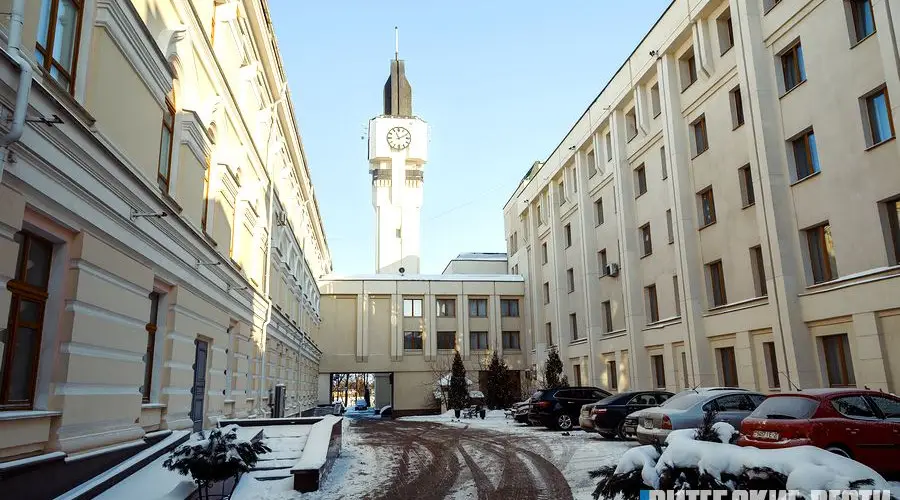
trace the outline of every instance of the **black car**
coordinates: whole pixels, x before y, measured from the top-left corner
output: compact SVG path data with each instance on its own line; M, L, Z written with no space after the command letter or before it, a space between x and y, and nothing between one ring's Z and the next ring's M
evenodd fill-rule
M610 396L602 400L582 407L579 422L582 429L591 432L599 432L604 438L612 438L617 437L625 439L635 431L626 429L626 416L634 412L648 408L658 406L674 395L666 391L629 391Z
M531 405L529 413L529 421L534 425L542 425L552 429L569 430L578 423L579 414L582 406L600 400L609 396L610 392L594 387L561 387L563 388L546 389L535 392L531 399Z

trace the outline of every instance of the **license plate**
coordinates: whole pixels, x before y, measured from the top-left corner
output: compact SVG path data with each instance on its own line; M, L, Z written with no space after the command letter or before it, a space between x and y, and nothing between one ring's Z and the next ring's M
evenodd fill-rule
M652 418L645 418L644 421L644 427L647 428L653 428L653 422Z
M757 430L752 433L754 438L768 440L778 440L780 437L780 433L773 431L765 431Z

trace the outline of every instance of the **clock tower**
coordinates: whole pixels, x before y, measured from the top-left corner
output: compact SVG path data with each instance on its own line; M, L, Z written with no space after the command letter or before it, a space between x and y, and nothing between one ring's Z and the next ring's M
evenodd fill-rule
M369 121L368 144L369 169L372 179L372 198L376 223L376 268L378 273L397 273L418 274L420 267L420 213L423 197L423 166L427 162L428 130L426 122L412 114L412 89L405 75L405 65L395 52L395 59L391 61L390 74L384 87L384 113Z

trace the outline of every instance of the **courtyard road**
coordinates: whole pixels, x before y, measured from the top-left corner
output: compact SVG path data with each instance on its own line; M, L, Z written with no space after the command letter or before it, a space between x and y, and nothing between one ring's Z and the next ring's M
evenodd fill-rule
M392 457L394 464L381 464L380 469L388 476L380 478L380 486L370 493L369 499L418 499L423 500L468 497L480 499L573 499L570 487L561 471L572 454L572 450L557 446L550 448L543 439L525 434L512 434L460 424L452 425L424 422L358 420L352 424L361 444L373 447L380 457ZM534 428L534 432L547 432Z

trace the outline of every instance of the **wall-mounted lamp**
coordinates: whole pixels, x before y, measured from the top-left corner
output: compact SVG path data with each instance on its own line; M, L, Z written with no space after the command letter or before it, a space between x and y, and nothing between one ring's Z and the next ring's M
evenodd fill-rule
M575 147L577 146L573 145L569 147L568 150L573 151L577 148Z
M130 219L133 223L137 218L162 218L167 217L168 214L165 212L139 212L132 207L130 214Z
M649 52L649 56L654 57L658 55L658 51L656 50L652 50Z

